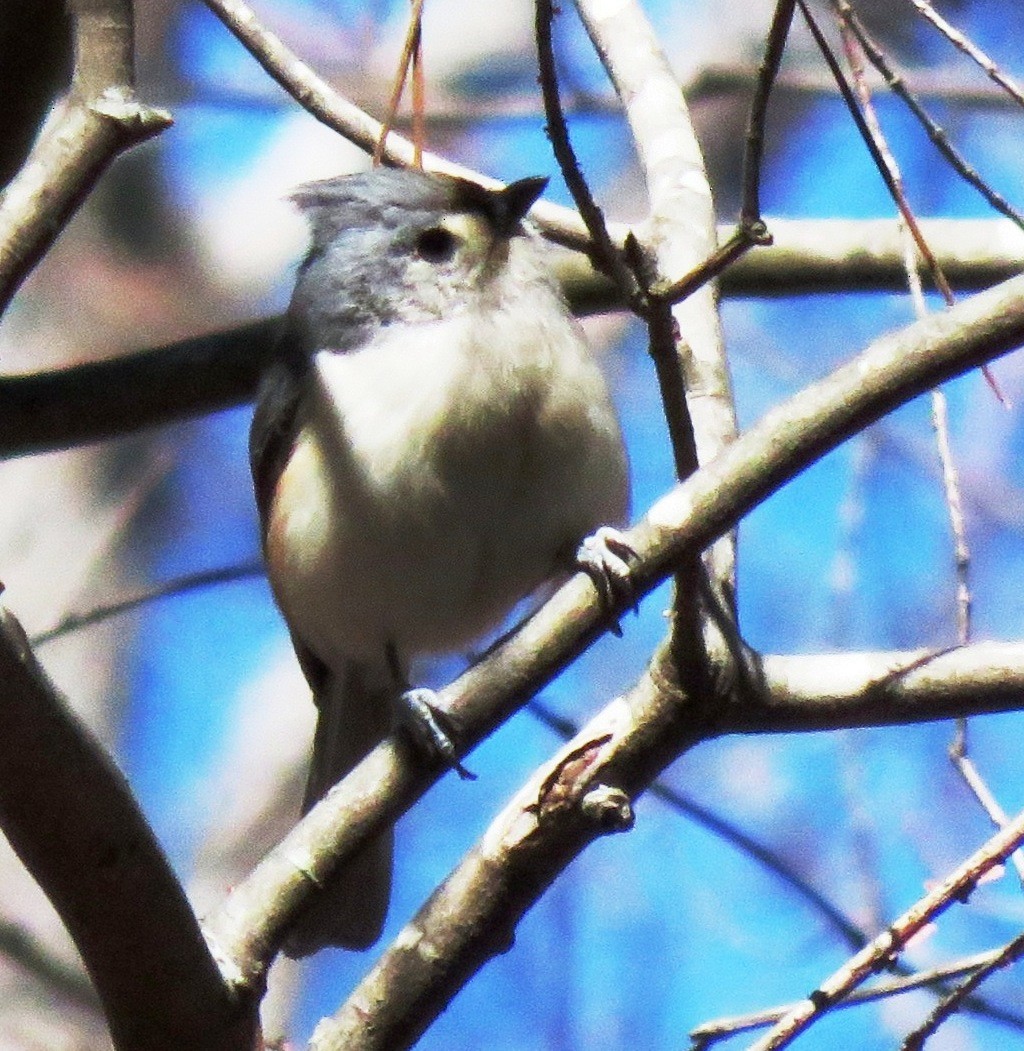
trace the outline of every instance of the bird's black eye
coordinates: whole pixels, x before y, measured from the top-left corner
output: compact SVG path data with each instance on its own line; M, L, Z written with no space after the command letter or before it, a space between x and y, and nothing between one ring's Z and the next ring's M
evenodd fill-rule
M455 253L457 246L457 239L451 232L442 227L431 227L421 232L416 239L415 248L417 255L421 258L432 263L443 263L451 259Z

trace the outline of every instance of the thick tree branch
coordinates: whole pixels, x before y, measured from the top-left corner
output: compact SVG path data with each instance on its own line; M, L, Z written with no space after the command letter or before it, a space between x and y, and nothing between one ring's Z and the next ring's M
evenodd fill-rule
M627 696L615 700L533 775L496 818L475 847L432 895L333 1018L321 1023L314 1035L310 1051L395 1051L410 1047L465 983L488 959L511 948L519 919L566 866L592 841L608 833L628 830L633 821L631 798L641 789L638 756L629 754L629 743L656 743L665 765L683 747L699 739L699 727L689 718L693 707L668 698L660 685L647 673Z
M707 710L649 671L626 697L616 699L531 777L474 847L397 938L337 1014L317 1027L311 1051L393 1051L410 1046L487 959L510 948L520 917L579 853L599 836L630 827L632 802L680 752L724 727L706 723ZM870 721L880 724L917 719L926 711L938 716L955 696L960 704L1020 707L1024 699L1024 645L989 645L943 654L875 654L765 659L768 709L776 699L794 715L801 704L828 709L833 727L850 715L859 718L857 690L874 695ZM825 674L826 697L814 695L812 684L830 662L838 662L834 675ZM665 664L663 652L652 659L652 670ZM812 720L804 720L803 730L819 728ZM758 729L774 729L769 717Z
M801 732L841 727L898 725L982 713L1024 709L1024 643L985 642L959 648L897 652L861 652L790 656L768 655L755 659L759 675L758 686L724 708L716 722L717 733Z
M648 287L667 285L704 262L718 246L712 195L703 159L683 95L641 7L632 0L611 5L577 0L577 9L623 105L637 147L651 203L651 214L637 231L649 270L645 276ZM700 463L708 463L735 434L735 418L714 286L706 285L672 308L672 321L678 334L666 350L672 361L661 360L657 341L652 345L671 428L685 391ZM670 368L678 374L681 383L666 376ZM718 570L731 577L731 566Z
M703 549L777 488L843 440L918 393L1024 342L1024 280L1022 276L963 302L949 311L881 338L851 362L782 404L705 466L661 499L628 535L639 557L633 575L637 594L643 596L675 568L686 553ZM234 892L208 922L209 934L241 983L259 984L291 920L341 862L370 834L399 817L444 771L414 762L400 740L388 739L317 805ZM607 629L608 618L588 577L578 573L519 629L441 693L441 702L450 715L458 739L471 749ZM738 724L740 709L729 708L729 719ZM650 746L672 752L675 741Z
M0 608L0 826L15 851L52 902L72 936L100 996L117 1051L178 1051L185 1047L207 1051L249 1051L255 1043L255 1013L225 984L206 946L187 899L121 775L89 733L69 711L33 657L19 623Z
M275 317L246 324L234 329L112 359L39 374L0 378L0 457L19 455L122 435L176 419L212 412L250 399L272 355L284 320Z

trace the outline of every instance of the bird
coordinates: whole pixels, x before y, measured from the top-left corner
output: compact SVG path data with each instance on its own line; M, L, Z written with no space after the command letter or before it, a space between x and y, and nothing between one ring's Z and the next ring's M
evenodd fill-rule
M550 269L545 242L526 216L548 180L527 177L495 191L464 179L412 169L380 168L303 184L291 196L310 226L309 250L300 265L275 360L261 381L250 433L250 457L267 575L318 710L303 813L391 731L403 701L424 696L408 688L409 661L424 655L461 652L504 623L512 609L551 580L570 573L580 541L625 522L629 501L628 464L618 419L600 368ZM285 950L298 958L332 945L361 950L379 939L389 905L394 835L389 828L342 865L295 924Z

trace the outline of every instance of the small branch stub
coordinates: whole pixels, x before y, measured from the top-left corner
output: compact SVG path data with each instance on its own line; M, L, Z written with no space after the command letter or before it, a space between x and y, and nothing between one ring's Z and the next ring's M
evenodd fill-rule
M633 827L635 816L631 799L622 789L605 785L595 785L582 798L580 806L581 813L591 823L607 833L617 833L629 831Z

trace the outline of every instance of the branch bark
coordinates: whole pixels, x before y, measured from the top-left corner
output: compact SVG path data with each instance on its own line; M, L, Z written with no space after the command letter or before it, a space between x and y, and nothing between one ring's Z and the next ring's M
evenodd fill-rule
M656 673L667 657L659 652L632 692L612 702L527 782L389 948L335 1016L318 1026L310 1051L389 1051L409 1047L489 958L510 948L520 917L584 848L602 835L630 828L633 801L679 753L709 736L737 728L717 718L709 723L707 706L679 693ZM816 719L828 713L830 726L893 723L949 715L949 702L1018 707L1024 699L1024 645L988 645L944 653L854 654L764 659L765 706L773 711L788 709L792 729L821 729ZM770 716L761 725L752 720L740 729L776 729ZM812 684L825 678L826 696L816 695ZM821 674L825 665L835 665L833 674Z
M178 1051L185 1047L213 1051L249 1051L254 1047L256 1022L253 1004L237 997L222 977L208 950L186 896L121 775L92 736L70 712L33 657L20 625L8 611L0 609L0 826L13 848L55 906L76 944L99 995L118 1051Z
M18 287L48 248L105 169L119 153L161 131L172 122L168 113L145 106L137 100L134 88L132 4L127 0L73 0L70 5L74 38L74 72L71 89L49 118L22 169L0 194L0 314L6 309Z
M705 466L661 499L627 535L638 556L633 578L640 597L668 575L689 552L702 550L775 489L852 434L916 394L1024 342L1024 276L962 302L949 311L883 337L847 365L782 404ZM208 920L208 933L242 985L259 985L292 916L302 909L338 864L364 841L418 799L443 771L414 762L399 739L388 739L311 811ZM484 738L605 630L609 620L588 577L578 573L512 636L439 694L458 738L468 749ZM705 736L737 726L747 703L746 729L774 729L763 708L741 697L719 711L721 723L702 727ZM652 741L651 752L679 750L675 742ZM823 728L825 719L812 713L806 727ZM997 695L990 710L1001 710L1007 702ZM914 718L931 718L922 705ZM841 712L830 725L845 726ZM946 715L945 698L935 717Z
M242 403L253 397L262 371L270 360L284 322L282 317L271 317L219 333L203 336L116 358L33 375L0 377L0 458L21 455L129 434L144 428Z

